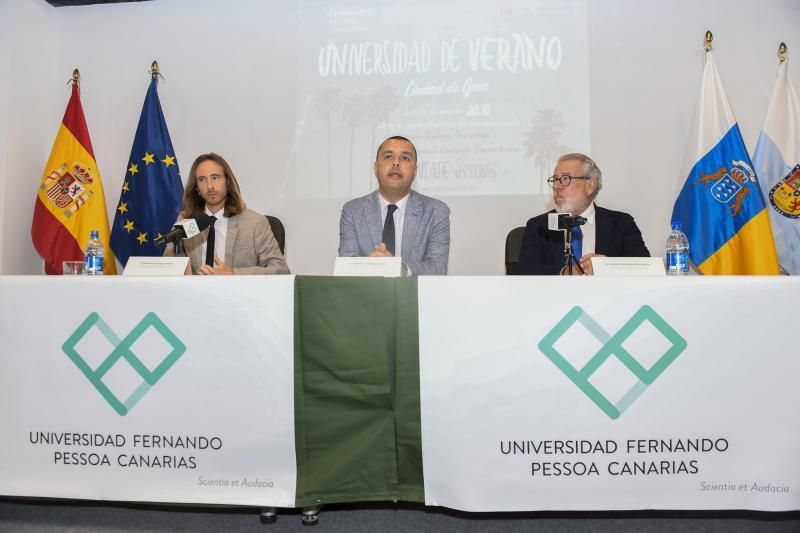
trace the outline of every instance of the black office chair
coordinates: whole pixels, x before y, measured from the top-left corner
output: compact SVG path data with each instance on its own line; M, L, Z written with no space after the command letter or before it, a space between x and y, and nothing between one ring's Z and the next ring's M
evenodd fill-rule
M509 232L506 239L505 248L505 257L506 275L520 275L519 255L525 229L525 227L516 227Z
M285 231L284 226L280 219L276 217L268 215L265 215L268 220L269 224L274 236L278 243L281 253L285 253Z

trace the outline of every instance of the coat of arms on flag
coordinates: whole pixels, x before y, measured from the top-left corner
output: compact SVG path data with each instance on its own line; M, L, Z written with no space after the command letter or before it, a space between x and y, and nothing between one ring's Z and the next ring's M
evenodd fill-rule
M777 182L769 191L769 199L770 203L777 212L786 217L794 219L800 218L800 164L794 167L785 177Z
M695 184L706 187L713 182L709 190L712 197L721 203L725 204L734 201L727 208L731 217L738 215L742 209L742 203L750 193L750 183L756 184L755 174L750 166L745 161L731 161L731 169L729 173L728 167L720 167L716 172L709 174L703 174L695 180Z

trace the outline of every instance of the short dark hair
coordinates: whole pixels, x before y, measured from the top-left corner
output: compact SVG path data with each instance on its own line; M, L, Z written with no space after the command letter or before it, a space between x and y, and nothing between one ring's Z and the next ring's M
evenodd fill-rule
M412 147L415 161L417 160L417 151L412 141L405 137L397 135L398 136L392 136L384 140L379 146L376 153L376 161L378 160L382 148L385 143L391 140L396 140L405 141L409 143Z

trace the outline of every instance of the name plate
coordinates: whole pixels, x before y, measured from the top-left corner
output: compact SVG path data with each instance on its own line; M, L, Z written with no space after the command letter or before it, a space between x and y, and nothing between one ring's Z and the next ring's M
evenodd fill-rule
M123 276L174 276L191 275L191 267L188 257L152 257L130 256L123 272Z
M666 275L664 264L661 257L591 257L593 271L595 276L603 276L607 277L620 276L634 277L635 276L662 276Z
M364 276L387 277L401 277L402 273L402 262L400 257L336 257L333 276Z

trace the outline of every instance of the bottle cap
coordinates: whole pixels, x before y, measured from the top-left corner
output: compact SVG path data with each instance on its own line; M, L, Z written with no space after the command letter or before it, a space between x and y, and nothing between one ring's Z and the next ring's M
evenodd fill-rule
M682 223L679 221L673 220L671 224L672 229L675 230L681 230L682 228Z

